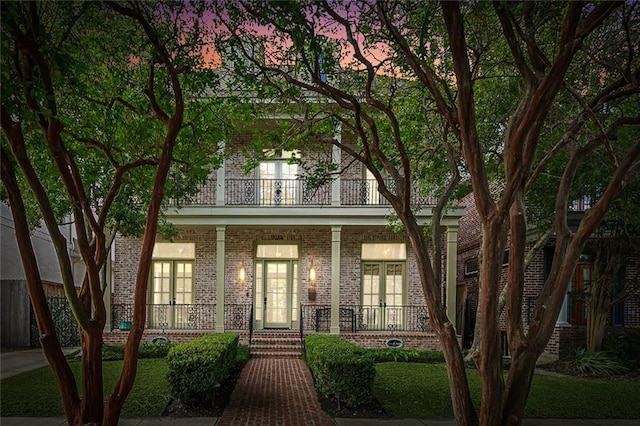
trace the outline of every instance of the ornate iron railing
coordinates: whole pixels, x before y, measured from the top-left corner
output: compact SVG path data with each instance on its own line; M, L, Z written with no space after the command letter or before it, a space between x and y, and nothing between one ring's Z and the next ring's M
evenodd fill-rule
M382 304L380 305L353 305L356 331L413 331L426 332L433 331L426 306L416 305L396 305L394 306Z
M331 184L326 184L316 188L309 185L305 179L227 179L225 183L226 188L225 197L225 205L249 205L272 206L300 206L327 205L331 204Z
M250 330L252 325L252 304L225 304L224 309L224 326L225 330Z
M340 305L339 320L340 332L381 331L418 331L422 332L433 331L429 319L427 308L419 305L381 306ZM301 334L305 331L311 331L323 333L330 331L331 319L331 305L301 305Z
M341 179L341 205L390 205L389 201L384 198L378 191L378 183L376 180L364 179ZM421 195L418 185L414 185L412 189L412 198L411 203L415 205L425 206L430 205L435 205L435 200L431 197ZM396 186L394 180L388 179L384 181L388 189L392 192L396 192Z
M147 304L147 322L146 327L151 329L174 330L204 330L215 329L215 304ZM133 304L114 304L112 307L112 329L123 329L130 325L133 318Z

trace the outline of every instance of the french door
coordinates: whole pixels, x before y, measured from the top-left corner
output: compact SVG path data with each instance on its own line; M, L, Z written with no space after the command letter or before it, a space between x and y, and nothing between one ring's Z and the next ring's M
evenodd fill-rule
M360 328L372 330L400 330L404 328L405 316L403 303L404 299L404 262L363 262L362 307L360 322Z
M256 310L256 328L291 328L297 325L299 309L298 304L298 273L299 263L295 260L258 260L256 264L256 298L255 302Z
M150 328L185 328L188 322L188 308L193 302L193 261L154 261L152 265L152 282L150 296L151 307L148 314Z

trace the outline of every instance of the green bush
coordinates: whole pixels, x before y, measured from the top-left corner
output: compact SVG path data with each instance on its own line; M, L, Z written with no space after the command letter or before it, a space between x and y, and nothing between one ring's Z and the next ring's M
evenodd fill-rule
M627 368L612 355L606 352L591 352L581 348L576 351L575 366L578 371L583 374L588 374L598 376L610 376L627 373Z
M616 354L624 365L631 370L640 371L640 357L637 355L640 354L640 328L631 328L620 332L612 329L608 329L604 339L602 349L607 352Z
M173 396L186 405L193 406L210 406L216 389L221 381L226 378L236 359L239 335L232 333L221 333L203 336L186 343L179 344L171 348L166 358L169 369L167 377Z
M142 343L139 348L138 359L165 358L173 344L152 344ZM102 352L103 360L108 361L124 359L125 345L103 345Z
M335 398L339 402L351 407L371 402L373 398L373 388L375 376L374 359L370 352L351 343L337 336L329 335L312 335L305 338L305 359L314 378L317 389L320 393L329 398Z
M375 363L390 362L405 362L428 363L443 363L445 359L441 351L427 351L392 348L377 348L375 349L368 349L368 351L373 357Z

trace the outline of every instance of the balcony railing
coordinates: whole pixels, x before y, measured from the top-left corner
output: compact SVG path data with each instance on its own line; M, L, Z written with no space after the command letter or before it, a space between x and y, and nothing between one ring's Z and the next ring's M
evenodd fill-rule
M324 206L332 204L332 183L327 183L318 187L312 187L305 179L225 179L225 185L224 204L236 206ZM390 203L378 192L378 184L376 180L356 179L341 179L340 184L340 205L347 206L386 206ZM169 200L169 205L180 206L208 206L216 204L216 188L215 181L209 181L195 196L178 200ZM435 200L431 197L421 195L417 185L412 190L412 204L423 206L435 205ZM395 184L391 179L385 183L391 191L395 191Z
M390 205L389 201L384 198L378 191L378 182L375 180L359 179L347 180L343 179L341 182L341 205ZM435 200L431 197L421 195L417 184L412 189L412 194L411 203L415 205L427 206L428 205L435 205ZM393 180L389 179L384 182L388 189L392 192L396 192L396 186Z
M297 205L310 206L327 205L331 204L331 184L326 184L317 188L309 186L306 180L300 179L229 179L225 181L226 187L226 197L225 204L229 205L270 206L293 206Z

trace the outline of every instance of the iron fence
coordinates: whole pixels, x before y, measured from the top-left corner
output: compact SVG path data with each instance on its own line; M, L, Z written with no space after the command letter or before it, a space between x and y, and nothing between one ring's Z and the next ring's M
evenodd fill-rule
M354 328L358 331L409 331L428 332L433 331L426 306L416 305L382 305L358 305L354 306L355 318L356 323Z
M225 205L232 205L286 206L331 205L331 185L327 184L317 187L312 187L305 179L229 179L224 182L226 187L225 198Z
M167 330L206 330L215 328L215 304L147 304L147 328ZM112 307L112 329L126 329L132 325L134 307L133 304L114 304Z

